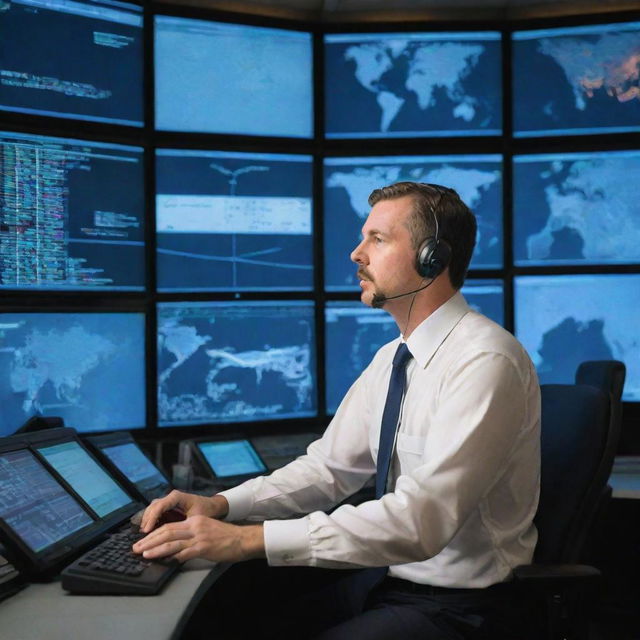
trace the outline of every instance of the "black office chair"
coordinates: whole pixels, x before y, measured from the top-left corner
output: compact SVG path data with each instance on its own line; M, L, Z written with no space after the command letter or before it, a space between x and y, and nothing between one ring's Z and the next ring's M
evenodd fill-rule
M588 385L597 387L612 395L612 411L614 412L613 419L618 421L621 425L622 419L622 396L626 375L626 368L623 362L615 360L595 360L593 361L586 361L580 364L576 371L575 378L575 383L579 385ZM621 430L620 435L620 447L623 447L624 434Z
M541 491L539 505L535 520L539 535L534 557L534 564L517 567L514 573L515 580L532 595L545 601L547 618L545 636L554 640L559 639L586 640L588 636L587 606L594 599L601 574L595 567L579 564L586 537L595 515L612 468L619 432L619 425L612 414L611 395L591 386L575 385L542 385Z

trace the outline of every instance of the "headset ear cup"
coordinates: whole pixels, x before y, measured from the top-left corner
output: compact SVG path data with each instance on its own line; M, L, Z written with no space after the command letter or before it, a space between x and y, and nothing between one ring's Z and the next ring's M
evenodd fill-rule
M425 278L434 279L446 269L449 263L451 255L451 249L449 244L441 239L427 238L421 246L417 254L416 267L418 274Z

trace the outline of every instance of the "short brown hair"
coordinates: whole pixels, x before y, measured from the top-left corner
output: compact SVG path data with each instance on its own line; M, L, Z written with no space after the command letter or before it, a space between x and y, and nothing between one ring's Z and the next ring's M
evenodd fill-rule
M425 240L436 235L436 218L437 216L438 238L447 242L451 248L451 258L449 264L449 276L452 286L459 290L463 285L476 241L477 224L474 214L462 201L455 190L440 185L403 181L376 189L370 195L368 200L370 207L383 200L389 200L409 196L413 198L414 205L412 213L407 222L407 226L411 234L413 247L417 251Z

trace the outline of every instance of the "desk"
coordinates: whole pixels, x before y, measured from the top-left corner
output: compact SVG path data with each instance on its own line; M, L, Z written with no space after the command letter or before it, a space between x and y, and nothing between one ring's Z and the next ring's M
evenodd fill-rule
M612 472L609 480L609 484L612 488L612 494L613 498L640 499L640 457L636 456L617 456L615 460Z
M174 576L159 595L145 596L70 595L62 589L59 580L48 583L29 585L21 591L0 603L0 636L4 640L67 640L71 638L97 640L114 640L138 638L142 640L174 640L179 637L194 608L209 588L229 565L194 560L186 563L180 572Z

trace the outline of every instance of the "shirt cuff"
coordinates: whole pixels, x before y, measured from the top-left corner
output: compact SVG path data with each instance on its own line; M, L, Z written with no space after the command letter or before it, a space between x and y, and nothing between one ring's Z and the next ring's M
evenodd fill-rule
M264 538L267 561L270 566L310 566L312 558L309 535L309 516L298 519L286 520L272 520L264 522Z
M235 487L218 493L218 495L222 495L227 501L229 505L229 511L223 520L232 522L246 519L250 515L254 501L252 490L245 483Z

